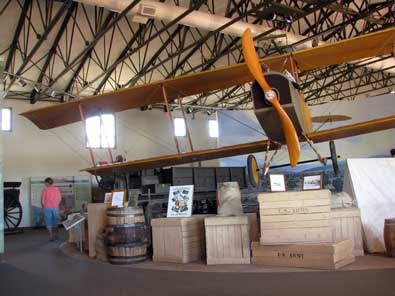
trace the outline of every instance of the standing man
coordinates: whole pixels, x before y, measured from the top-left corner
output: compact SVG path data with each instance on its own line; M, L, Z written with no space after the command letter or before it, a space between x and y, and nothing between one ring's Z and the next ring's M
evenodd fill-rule
M59 223L58 218L59 220L59 206L61 199L61 193L57 187L52 186L54 182L52 178L45 178L45 187L42 193L41 198L41 202L44 212L44 218L50 237L50 241L54 241L55 237L54 236L56 232Z

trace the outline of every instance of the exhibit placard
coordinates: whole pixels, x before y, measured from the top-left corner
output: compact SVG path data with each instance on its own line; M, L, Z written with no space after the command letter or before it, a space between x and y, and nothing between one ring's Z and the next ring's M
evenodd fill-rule
M194 189L194 185L185 185L183 186L171 186L169 192L169 196L167 213L167 217L190 217L192 214L192 206Z
M83 208L91 201L91 181L90 176L55 176L51 178L54 180L53 186L59 188L62 197L59 209L60 220L65 220L68 213L81 210ZM30 177L30 195L31 217L31 223L32 227L40 227L45 225L44 220L43 212L41 204L41 194L45 186L45 179L48 177Z

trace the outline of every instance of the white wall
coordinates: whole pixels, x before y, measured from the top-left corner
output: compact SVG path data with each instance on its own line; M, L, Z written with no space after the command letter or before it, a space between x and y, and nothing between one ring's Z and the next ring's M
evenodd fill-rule
M4 216L3 218L4 212L4 206L3 185L3 139L1 131L0 133L0 254L4 253Z
M28 120L18 114L24 111L43 106L47 103L40 103L33 105L23 101L5 100L4 106L13 108L13 132L3 134L4 152L4 181L22 181L21 200L24 212L21 226L30 226L29 189L29 178L33 176L57 176L78 175L80 169L91 166L88 149L84 146L84 132L81 122L50 130L41 130ZM127 160L131 160L167 154L176 153L173 135L168 120L167 113L160 110L143 111L137 110L130 110L116 114L117 140L117 146L112 155L122 154ZM208 115L199 113L193 121L189 114L188 119L195 149L202 149L213 148L217 146L217 139L210 139L208 135ZM109 159L107 150L95 150L96 161ZM189 151L187 137L179 139L182 151ZM218 165L217 161L204 162L203 165ZM173 112L176 117L177 112Z

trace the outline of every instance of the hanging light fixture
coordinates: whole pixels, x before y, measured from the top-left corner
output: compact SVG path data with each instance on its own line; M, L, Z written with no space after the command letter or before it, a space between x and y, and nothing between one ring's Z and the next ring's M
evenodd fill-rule
M25 87L27 84L23 78L21 77L19 77L17 81L17 82L21 87Z

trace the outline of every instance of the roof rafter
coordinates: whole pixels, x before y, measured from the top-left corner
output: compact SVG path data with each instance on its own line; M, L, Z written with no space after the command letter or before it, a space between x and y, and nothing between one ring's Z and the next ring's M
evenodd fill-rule
M50 64L54 55L55 55L57 48L62 37L65 31L73 13L74 12L78 5L76 2L73 2L71 6L69 7L67 12L60 27L52 45L50 49L47 57L44 63L38 78L37 79L37 84L41 84L45 75L46 71ZM35 95L37 95L38 91L34 87L30 95L30 103L32 104L36 103L39 97Z
M6 61L4 71L7 72L9 71L16 51L18 47L18 43L20 34L21 32L26 18L27 12L30 6L31 2L30 0L25 0L22 9L18 22L10 47L9 53Z
M41 34L39 39L33 47L27 56L26 56L13 77L6 87L6 91L10 90L13 84L16 80L22 73L22 72L35 54L47 38L50 33L56 25L63 15L65 11L69 9L73 2L72 0L68 0L63 3L63 4L58 10L56 14L45 29L45 31Z

